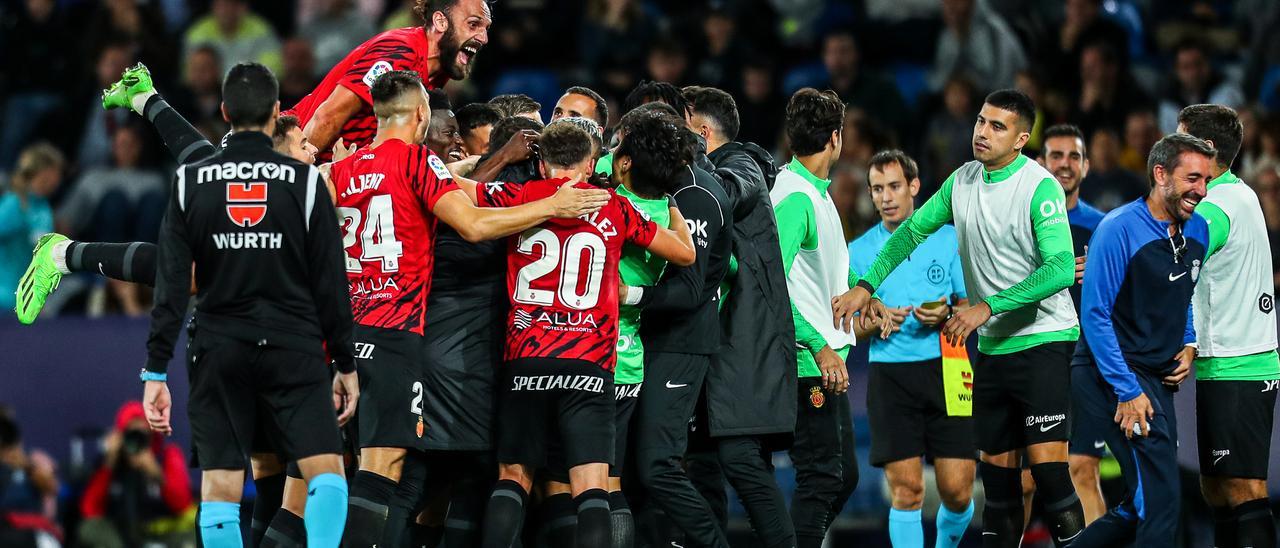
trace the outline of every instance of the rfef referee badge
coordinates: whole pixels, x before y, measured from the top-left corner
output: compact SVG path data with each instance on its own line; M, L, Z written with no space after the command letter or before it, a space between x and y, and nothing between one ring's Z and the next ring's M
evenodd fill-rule
M815 409L823 407L825 403L825 396L820 387L815 386L811 388L809 398L810 403Z
M422 438L424 435L425 427L424 422L421 416L420 416L417 423L416 428L416 433L418 438Z

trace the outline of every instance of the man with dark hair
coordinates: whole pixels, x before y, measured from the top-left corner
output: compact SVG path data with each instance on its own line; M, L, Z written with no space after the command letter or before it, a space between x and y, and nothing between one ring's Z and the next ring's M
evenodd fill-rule
M353 484L349 517L351 524L343 538L343 546L373 546L382 540L389 504L399 482L407 450L424 450L422 362L434 358L423 354L423 326L433 264L432 216L456 229L467 241L497 239L529 228L554 217L569 218L594 212L608 200L607 193L565 188L542 200L502 210L477 208L469 197L475 193L473 182L461 181L468 191L460 189L440 159L422 145L431 119L427 93L416 74L410 71L393 71L381 76L370 91L380 128L371 145L332 166L332 179L350 185L339 188L338 203L342 226L351 237L344 239L348 277L356 323L357 364L364 373L365 412L358 415L361 453L360 467Z
M895 231L852 293L833 304L838 324L851 331L854 312L864 309L879 286L928 236L954 220L971 307L947 320L941 331L951 345L963 343L973 331L978 330L978 357L974 364L973 415L986 501L983 516L983 538L986 546L1017 546L1021 541L1024 523L1020 466L1024 456L1031 462L1031 472L1046 509L1045 517L1056 546L1065 546L1083 529L1083 514L1067 466L1071 392L1059 388L1070 385L1070 354L1079 334L1079 324L1067 289L1073 282L1073 255L1063 189L1046 169L1022 155L1034 121L1035 104L1021 91L1006 88L988 95L976 119L972 142L975 160L956 170L918 211Z
M1232 109L1219 105L1200 104L1183 108L1178 119L1178 130L1206 140L1217 149L1216 162L1211 167L1205 197L1195 209L1209 224L1211 245L1214 260L1203 265L1192 303L1199 355L1195 359L1198 442L1202 491L1215 516L1215 546L1241 546L1276 547L1276 533L1266 491L1274 406L1280 378L1280 360L1276 352L1275 321L1273 283L1268 277L1271 254L1265 222L1256 193L1229 169L1240 149L1243 135L1240 119Z
M1080 198L1082 180L1088 175L1089 165L1083 133L1075 125L1059 124L1045 130L1039 163L1049 171L1063 188L1073 245L1073 253L1076 258L1076 280L1068 290L1078 314L1080 308L1081 282L1084 270L1084 260L1090 238L1104 214ZM1081 501L1086 526L1107 511L1100 484L1099 470L1101 459L1107 454L1103 430L1113 427L1108 423L1096 423L1081 419L1072 421L1069 445L1069 469L1075 489ZM1083 374L1072 368L1072 376ZM1075 400L1073 391L1073 405L1080 406Z
M447 94L442 90L428 90L431 118L424 144L433 151L438 151L438 155L448 164L465 159L464 143L459 126Z
M609 546L611 540L608 465L622 456L613 454L613 378L618 307L618 262L625 242L642 246L659 257L684 266L695 261L694 246L679 210L670 207L670 229L664 229L645 219L630 203L615 196L599 213L577 219L551 221L510 240L507 281L511 304L503 388L499 395L498 443L499 479L486 509L483 547L510 547L519 535L535 469L544 466L556 472L566 472L577 509L576 546ZM586 132L570 122L551 123L541 136L541 170L552 178L514 186L489 184L477 195L478 204L496 207L516 206L559 189L586 185L594 160L595 144ZM647 195L662 194L678 165L681 152L672 128L652 123L625 139L615 160L621 183ZM584 252L595 258L584 271L578 265ZM559 444L555 459L547 456L552 444Z
M484 155L489 151L490 135L494 124L501 120L502 116L497 109L486 103L470 103L454 111L456 116L464 143L464 149L468 155Z
M623 115L641 105L650 102L663 102L673 107L681 117L688 116L688 105L679 88L666 82L643 80L628 94L623 103Z
M870 340L867 404L871 430L871 464L883 468L890 487L889 536L894 546L924 546L921 516L924 493L924 454L932 460L942 503L937 513L937 547L956 547L973 515L972 493L975 470L970 391L963 388L972 375L966 352L940 344L939 330L947 318L968 306L955 229L948 225L928 237L902 268L891 274L877 291L889 311L894 330L888 338L866 337L872 334L860 324L857 335ZM920 188L917 163L901 150L884 150L871 157L867 178L870 196L882 221L848 245L853 271L866 271L891 235L915 212L914 199Z
M730 94L717 88L694 86L687 86L682 93L689 106L689 127L706 141L708 150L713 150L721 144L735 140L740 126L738 111L736 103ZM712 138L720 140L715 146L711 145Z
M141 375L145 383L143 405L152 429L169 434L171 404L166 382L167 365L187 308L194 264L198 304L194 324L199 326L189 346L200 367L192 369L190 413L194 443L203 473L199 527L207 546L240 546L239 507L247 455L257 428L269 428L285 457L296 462L309 486L305 515L307 545L337 546L345 520L347 485L343 475L338 427L353 415L359 391L351 342L351 312L345 288L338 231L317 169L270 150L270 138L279 110L277 83L269 70L259 64L243 63L231 68L223 87L223 114L233 129L226 149L204 160L179 167L159 243L156 300L148 346L150 358ZM331 383L320 349L323 341L340 374ZM335 417L333 403L344 401L341 417ZM273 417L262 425L258 415Z
M581 86L574 86L567 89L557 102L552 117L552 121L565 117L586 117L595 121L602 129L608 124L609 118L608 105L604 98L592 89Z
M834 93L805 88L794 93L787 107L784 125L794 157L779 174L770 195L774 207L795 328L799 380L794 444L789 452L797 475L791 510L797 548L820 548L829 526L858 483L853 434L852 416L847 396L848 376L845 361L855 337L835 327L831 314L831 301L849 291L857 277L851 270L840 216L828 192L830 171L841 151L845 106Z
M523 117L542 123L542 119L540 114L541 104L525 94L506 94L493 97L487 102L497 110L503 118L514 116Z
M376 129L370 90L379 76L393 70L411 70L417 73L428 88L441 88L449 79L462 80L469 75L477 54L488 42L488 30L492 20L489 4L486 0L417 0L413 12L423 19L424 25L390 30L377 35L356 48L331 69L319 85L288 112L297 115L308 139L322 151L322 156L327 159L327 152L339 137L348 144L363 147L370 142Z
M1105 429L1106 441L1119 458L1128 488L1127 498L1083 531L1072 546L1173 546L1180 521L1181 486L1177 452L1178 436L1173 393L1186 376L1195 357L1192 298L1202 267L1221 244L1195 209L1204 196L1216 153L1209 143L1187 134L1173 133L1156 143L1148 158L1149 195L1114 210L1104 218L1093 235L1083 283L1081 312L1084 334L1076 348L1074 364L1087 375L1073 375L1081 419L1100 423L1110 419L1119 427Z

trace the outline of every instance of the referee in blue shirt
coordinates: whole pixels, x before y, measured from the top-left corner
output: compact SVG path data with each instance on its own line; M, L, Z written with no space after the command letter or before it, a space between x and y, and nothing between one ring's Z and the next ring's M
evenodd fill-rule
M948 224L930 236L877 290L878 297L888 306L897 327L886 339L871 336L869 384L867 402L872 435L871 464L884 468L893 495L889 519L890 540L895 547L924 547L921 511L924 495L922 454L932 458L943 504L937 515L938 547L955 547L959 542L973 514L971 496L975 472L975 448L971 416L949 416L945 400L939 326L959 307L964 306L966 297L955 229ZM894 230L914 212L914 199L920 187L916 162L900 150L878 152L870 161L868 182L871 198L882 220L849 245L851 266L855 272L866 272Z
M1101 424L1111 420L1119 426L1102 429L1123 471L1129 492L1125 500L1083 531L1071 546L1174 546L1181 496L1177 454L1177 431L1173 392L1188 372L1195 355L1190 305L1194 286L1211 245L1206 220L1193 211L1205 194L1216 152L1206 141L1184 134L1170 134L1154 145L1148 160L1149 195L1114 210L1105 217L1092 236L1083 283L1081 313L1083 332L1073 361L1072 382L1079 408L1075 419Z

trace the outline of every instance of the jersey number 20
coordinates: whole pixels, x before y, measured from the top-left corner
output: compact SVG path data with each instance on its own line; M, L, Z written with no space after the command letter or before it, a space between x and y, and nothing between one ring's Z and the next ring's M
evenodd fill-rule
M392 200L391 195L375 195L369 201L367 207L368 216L361 231L362 213L360 209L348 207L337 207L338 212L342 217L340 225L343 231L343 247L348 249L355 244L359 231L362 253L358 258L348 254L346 258L346 269L350 272L362 272L361 261L381 261L383 273L398 272L398 258L403 255L403 244L396 240L394 226Z
M562 243L552 231L540 228L532 228L520 235L517 248L520 253L533 256L541 251L541 256L521 269L517 275L517 282L513 297L515 301L526 304L546 306L552 305L557 294L562 304L577 311L593 308L598 303L606 254L605 243L598 234L587 232L574 233ZM557 270L558 264L560 272L558 289L554 291L530 287L531 283ZM585 264L587 268L585 281L580 284L581 268Z

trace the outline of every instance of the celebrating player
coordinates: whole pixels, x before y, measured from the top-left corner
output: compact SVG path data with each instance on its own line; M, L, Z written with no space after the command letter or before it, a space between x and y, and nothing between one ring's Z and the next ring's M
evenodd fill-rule
M1273 287L1270 277L1271 251L1261 207L1256 193L1229 169L1240 149L1244 133L1237 114L1226 106L1201 104L1186 107L1180 112L1178 130L1206 140L1217 149L1216 161L1211 167L1205 195L1195 210L1209 223L1210 239L1216 242L1210 249L1214 259L1202 265L1193 304L1198 350L1196 360L1197 431L1202 492L1214 513L1216 546L1276 547L1276 532L1266 489L1274 408L1280 376L1280 361L1277 357Z
M428 89L441 88L449 79L462 80L469 75L477 54L488 42L488 29L492 21L489 5L483 0L417 0L412 10L425 21L423 27L408 27L386 31L358 46L329 71L318 87L287 112L298 117L308 140L322 151L322 157L328 159L327 151L339 137L348 145L366 146L374 136L377 124L372 107L371 89L378 77L393 70L409 70L416 73Z
M1136 546L1174 546L1180 515L1180 473L1177 461L1177 428L1173 392L1189 371L1195 352L1196 334L1192 327L1191 299L1202 266L1219 246L1203 217L1193 212L1205 193L1205 183L1209 180L1216 151L1206 142L1191 135L1176 133L1157 141L1148 158L1150 190L1148 196L1111 211L1093 234L1083 284L1081 314L1084 330L1073 361L1076 365L1073 379L1079 401L1078 419L1104 425L1110 419L1119 427L1104 428L1107 445L1129 458L1119 458L1129 489L1127 499L1087 527L1075 541L1078 546L1108 546L1131 543Z
M1067 466L1067 440L1069 436L1070 393L1057 388L1070 385L1069 361L1074 341L1079 338L1079 326L1067 289L1073 282L1073 259L1063 190L1048 171L1021 154L1035 118L1035 105L1028 96L1016 90L1000 90L987 95L974 127L972 144L975 160L954 171L930 200L893 234L853 293L833 304L837 320L847 331L852 328L852 313L865 308L881 283L925 238L948 222L955 221L968 296L976 304L946 321L942 332L953 345L961 342L977 329L979 356L974 365L974 419L986 499L983 515L983 540L990 546L1018 546L1024 525L1020 466L1024 453L1031 463L1031 471L1043 500L1054 543L1060 547L1071 541L1083 527L1083 515Z
M344 546L374 546L381 540L390 500L399 481L406 449L425 449L421 401L425 388L422 381L423 344L422 333L432 270L435 217L450 225L469 241L494 239L513 234L554 217L571 218L597 211L609 197L608 192L575 189L568 185L548 193L546 198L507 209L479 209L454 181L441 160L420 143L425 138L431 118L427 93L417 75L410 71L392 71L379 77L371 91L379 129L371 145L332 166L332 179L336 184L353 310L356 323L357 364L363 373L366 412L358 414L361 453L360 470L353 481L350 522L343 539Z
M601 212L578 219L552 221L525 232L510 242L507 280L511 304L503 388L499 395L498 445L499 479L486 510L484 546L512 546L518 535L536 466L566 469L578 512L577 546L607 546L610 542L610 508L607 490L608 464L621 456L613 455L613 374L617 336L618 263L624 242L636 244L675 264L687 266L695 260L695 249L680 211L670 207L670 229L661 229L616 195ZM541 137L543 171L550 179L530 182L515 190L493 183L477 194L479 203L494 206L518 205L548 194L561 185L583 186L592 173L595 145L591 136L573 124L561 121L548 126ZM624 140L614 158L616 177L644 195L660 194L682 163L676 125L654 118L642 121ZM549 462L548 450L554 445L561 455Z

